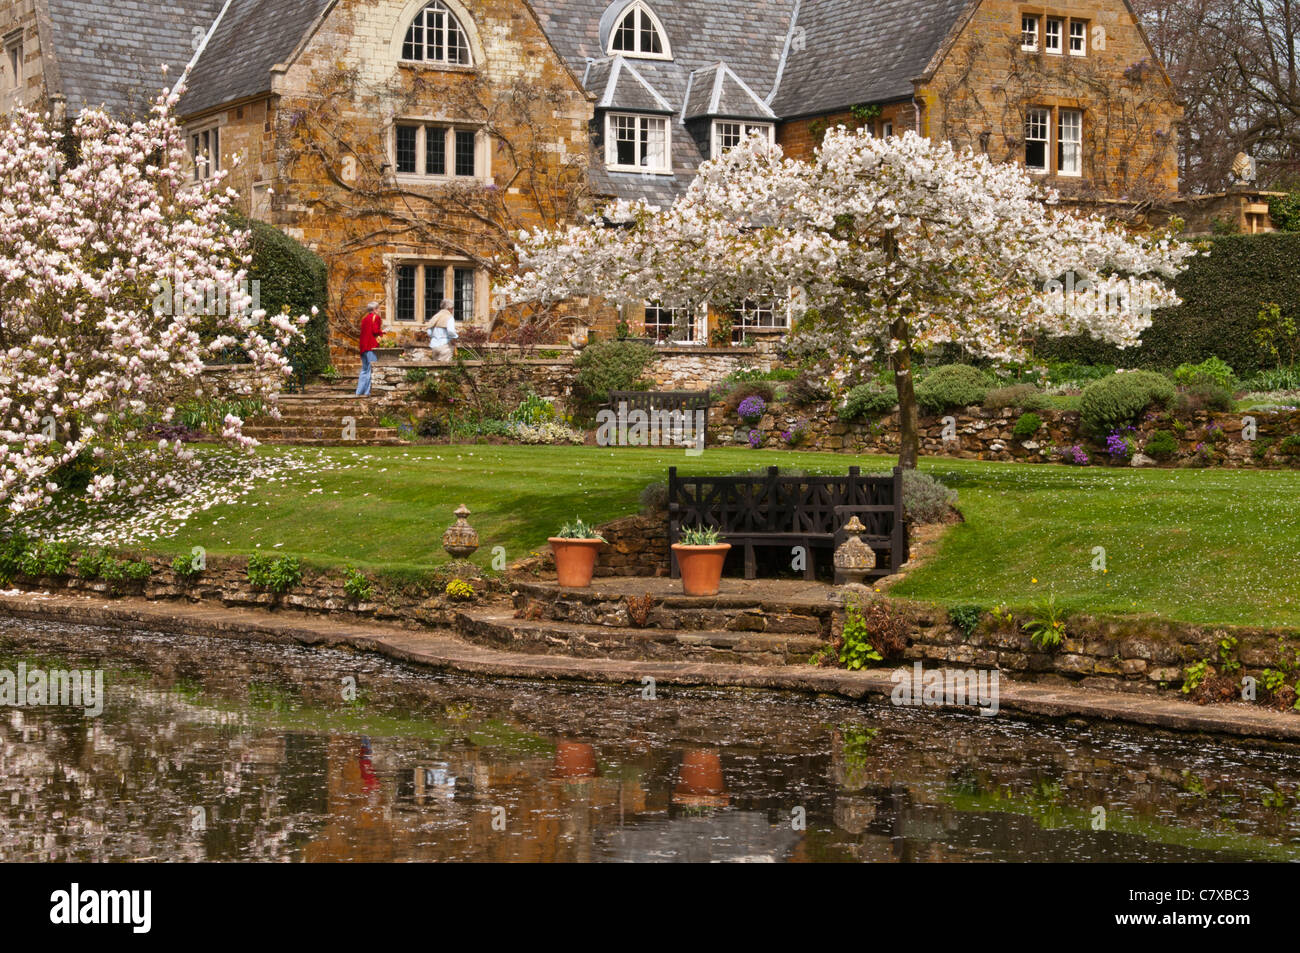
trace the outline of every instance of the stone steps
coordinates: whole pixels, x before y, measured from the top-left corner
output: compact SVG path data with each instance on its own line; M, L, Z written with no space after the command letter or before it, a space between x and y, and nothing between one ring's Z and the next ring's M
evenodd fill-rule
M827 643L821 636L740 631L645 629L522 618L506 609L485 608L456 614L455 629L462 638L473 643L523 654L630 660L648 660L777 666L802 664Z
M355 383L341 382L334 384L312 384L299 393L283 395L278 402L280 419L264 416L249 421L242 430L245 434L263 442L310 446L395 446L406 445L396 429L383 427L375 414L376 403L373 399L355 397ZM354 439L344 439L345 419L350 419Z

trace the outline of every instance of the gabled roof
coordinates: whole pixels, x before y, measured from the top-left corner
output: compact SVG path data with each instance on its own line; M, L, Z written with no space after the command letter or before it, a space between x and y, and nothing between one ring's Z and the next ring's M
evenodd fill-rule
M334 0L231 0L190 74L186 92L177 106L181 115L195 115L224 104L271 92L271 67L288 61L314 23Z
M765 120L772 121L777 116L768 105L738 76L723 62L692 73L688 81L688 89L682 111L682 118L687 121L698 118L707 117Z
M856 104L885 102L912 97L914 90L912 80L920 76L966 9L977 0L804 0L799 13L794 42L790 46L778 91L769 103L779 116L790 118L839 111Z
M117 115L143 114L162 91L171 88L195 52L195 38L204 35L223 5L223 0L173 0L163 3L140 0L110 3L103 0L41 0L48 13L51 35L41 40L57 63L58 88L49 88L51 94L64 96L71 114L89 107L104 106Z
M620 55L616 55L609 60L590 63L583 81L584 86L597 97L596 109L620 109L644 112L671 113L676 112L674 106L652 86L633 64Z

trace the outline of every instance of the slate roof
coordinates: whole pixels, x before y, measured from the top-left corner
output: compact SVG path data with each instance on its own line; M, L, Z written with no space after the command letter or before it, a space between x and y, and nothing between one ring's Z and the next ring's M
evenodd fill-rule
M222 6L223 0L170 0L166 4L152 0L45 0L52 35L44 40L58 62L59 88L49 92L65 95L70 112L100 105L119 115L143 114L160 92L172 86L194 54L195 30L206 32Z
M779 89L771 105L784 119L842 110L855 104L885 102L913 96L913 79L919 77L971 0L804 0L798 19L797 41L791 46Z
M271 88L271 68L288 60L319 15L333 0L233 0L188 78L187 89L178 106L181 115L194 115L226 103L269 92Z
M774 121L776 114L726 63L719 63L715 66L693 72L690 78L685 102L682 111L682 118L687 121L703 117L717 117Z

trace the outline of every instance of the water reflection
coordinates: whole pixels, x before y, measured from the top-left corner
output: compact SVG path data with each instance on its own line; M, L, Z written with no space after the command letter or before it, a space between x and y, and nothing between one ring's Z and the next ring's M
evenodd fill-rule
M721 691L661 692L659 701L644 701L638 691L500 682L415 673L374 658L273 646L0 621L0 667L106 668L107 707L101 719L64 709L0 709L0 860L588 861L705 860L757 861L1150 860L1300 859L1300 753L1294 749L1233 745L1127 728L952 716L799 697ZM356 679L359 700L343 701L344 679Z

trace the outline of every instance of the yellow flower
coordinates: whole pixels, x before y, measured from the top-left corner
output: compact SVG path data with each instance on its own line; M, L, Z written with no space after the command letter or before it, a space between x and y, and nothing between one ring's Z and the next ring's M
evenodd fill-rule
M1035 584L1039 581L1035 578L1031 578L1031 582Z

